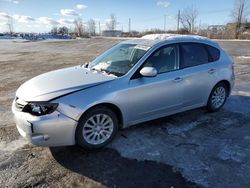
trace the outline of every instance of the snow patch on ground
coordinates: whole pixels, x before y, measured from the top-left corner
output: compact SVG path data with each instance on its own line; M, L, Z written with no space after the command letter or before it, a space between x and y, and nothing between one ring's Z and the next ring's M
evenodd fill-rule
M236 58L243 59L250 59L250 56L239 56Z
M244 139L248 141L250 141L250 136L245 136Z
M29 143L23 138L19 138L18 140L15 140L8 143L3 141L1 142L0 143L0 152L7 151L11 152L21 148L25 146L25 145Z
M190 122L192 123L185 124L185 123L179 126L173 125L167 126L167 130L168 134L173 135L178 135L193 129L199 124L196 122Z
M229 146L231 145L225 145L221 150L218 155L219 158L223 160L231 160L237 162L242 162L246 156L246 153L243 148L237 145Z
M250 104L250 94L249 92L239 91L236 93L239 95L234 95L230 96L228 100L225 104L224 108L233 112L236 112L244 114L249 114L250 112L250 106L246 104Z
M149 152L146 154L153 157L157 157L161 155L159 151L151 151L153 152Z
M232 94L234 95L245 96L250 97L250 91L233 91Z

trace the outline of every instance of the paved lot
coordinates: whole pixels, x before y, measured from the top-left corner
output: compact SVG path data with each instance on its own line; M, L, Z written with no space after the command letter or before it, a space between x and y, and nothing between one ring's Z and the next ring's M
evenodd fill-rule
M220 45L235 59L236 85L231 96L225 106L220 112L211 114L202 109L198 109L138 125L119 132L115 140L107 147L101 150L93 152L88 152L76 147L45 148L33 147L20 137L15 128L10 109L15 92L21 83L37 75L47 71L80 64L89 61L95 56L119 41L114 39L88 39L84 40L61 41L23 42L0 41L0 156L0 187L27 187L34 186L41 187L45 186L58 187L75 187L79 186L86 187L186 187L250 187L250 75L250 42L234 41L220 41Z

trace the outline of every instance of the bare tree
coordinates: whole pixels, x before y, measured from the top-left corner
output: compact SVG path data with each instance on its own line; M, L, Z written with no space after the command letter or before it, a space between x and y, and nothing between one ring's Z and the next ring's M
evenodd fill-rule
M184 29L188 31L189 33L193 33L194 31L196 20L198 16L198 10L196 8L192 6L193 7L188 7L184 9L180 15L180 18L179 18L182 25Z
M52 28L50 33L54 35L58 34L58 28L59 27L56 26L52 27Z
M235 0L234 7L232 11L232 16L233 20L235 23L235 38L238 39L241 32L241 29L243 21L244 21L249 13L248 10L249 6L248 8L247 1L245 0Z
M81 18L78 18L74 20L75 31L76 33L79 37L83 37L85 32L85 28L83 22Z
M112 14L111 13L110 18L108 22L106 22L106 26L108 30L115 30L117 25L117 20L114 14Z
M65 26L62 26L64 27L60 27L58 30L58 33L62 35L68 34L69 33L69 29Z
M95 36L96 34L96 24L94 19L90 19L88 22L88 29L89 33L91 36Z
M13 35L14 31L13 20L12 16L8 16L7 22L6 26L7 24L8 31L10 35Z

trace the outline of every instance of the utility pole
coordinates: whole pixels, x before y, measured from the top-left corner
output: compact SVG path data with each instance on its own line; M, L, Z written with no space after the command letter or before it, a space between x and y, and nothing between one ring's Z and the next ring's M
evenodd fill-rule
M99 20L99 34L101 37L101 25Z
M201 21L200 19L198 31L199 33L201 29Z
M179 26L180 28L180 15L181 13L179 9L178 13L177 24L177 33L179 33L179 28L180 30Z
M129 30L128 28L130 34L131 32L131 18L129 18Z
M166 15L164 15L164 32L166 32Z

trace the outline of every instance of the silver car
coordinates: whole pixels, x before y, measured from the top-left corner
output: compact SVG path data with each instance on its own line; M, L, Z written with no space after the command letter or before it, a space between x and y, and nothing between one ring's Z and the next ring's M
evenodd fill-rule
M24 83L17 91L12 107L17 128L20 134L29 140L32 144L40 146L61 146L77 144L88 149L100 148L110 142L114 137L119 129L154 119L200 107L206 106L209 111L217 111L223 106L233 87L235 78L232 59L226 53L217 43L206 38L196 36L166 35L149 35L142 38L125 41L116 45L88 64L57 70L40 75Z

